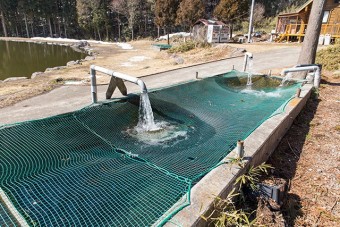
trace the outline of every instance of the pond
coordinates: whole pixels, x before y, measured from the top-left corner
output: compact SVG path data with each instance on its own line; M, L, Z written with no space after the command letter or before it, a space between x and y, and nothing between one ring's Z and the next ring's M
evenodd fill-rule
M44 69L59 66L64 66L70 61L75 60L79 60L86 57L85 53L78 52L68 46L55 45L31 43L27 42L0 41L0 80L3 80L9 77L26 77L30 78L33 72L44 71L46 70Z

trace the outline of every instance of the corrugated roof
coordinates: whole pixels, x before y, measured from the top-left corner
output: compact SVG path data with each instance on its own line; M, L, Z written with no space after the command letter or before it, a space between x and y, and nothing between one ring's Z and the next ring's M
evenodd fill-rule
M196 25L200 23L203 23L205 25L227 25L221 21L215 20L199 19L198 21L193 24Z
M312 0L308 0L307 2L300 7L298 9L296 12L284 13L278 15L280 16L285 16L297 14L301 12L303 10L310 4L314 1Z

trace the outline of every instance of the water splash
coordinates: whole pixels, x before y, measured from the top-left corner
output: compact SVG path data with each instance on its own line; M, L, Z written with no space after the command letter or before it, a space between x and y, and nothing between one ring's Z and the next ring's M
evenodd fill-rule
M242 92L240 93L253 95L259 97L274 97L272 98L280 97L282 96L280 91L276 91L268 92L261 90L260 91L248 89L245 89L240 91Z
M253 60L254 59L250 58L248 60L248 73L247 86L250 86L254 83L252 83L253 67Z
M153 113L151 105L149 98L148 93L143 93L140 95L139 116L138 123L135 127L127 129L126 133L130 136L137 139L139 141L149 145L165 145L171 143L175 143L187 139L187 134L189 130L187 126L174 123L171 123L164 121L155 122Z
M291 80L291 79L293 75L292 73L286 73L288 74L284 77L283 78L281 82L280 87L284 86L287 81Z
M149 98L148 93L142 93L140 96L139 115L139 120L136 129L138 131L142 131L140 132L147 131L151 131L158 130L158 128L155 123L154 121L154 117L151 105Z
M166 146L167 145L173 145L176 143L180 142L180 141L188 139L188 131L193 130L195 130L193 128L189 129L187 126L163 121L160 121L155 123L155 128L151 131L142 131L137 127L132 128L127 130L126 133L130 136L145 144L153 146L160 145Z

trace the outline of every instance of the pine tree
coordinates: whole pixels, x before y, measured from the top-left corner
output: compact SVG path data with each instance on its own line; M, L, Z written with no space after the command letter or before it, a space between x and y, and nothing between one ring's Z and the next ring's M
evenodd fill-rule
M193 23L194 23L199 19L205 16L205 6L202 1L203 0L183 0L180 4L177 14L176 24L179 25L183 25L183 26L192 28Z
M214 11L214 16L218 19L223 21L227 23L232 23L238 20L248 16L248 11L249 7L248 2L247 0L221 0L219 4L216 7Z
M177 11L179 7L179 0L156 0L155 3L155 22L158 27L162 27L165 28L163 29L170 28L175 25L176 20L177 16Z
M249 7L248 2L247 0L221 0L219 4L216 7L214 11L214 16L218 19L228 24L229 24L230 33L230 37L232 36L233 28L233 23L244 18L248 16L248 11Z

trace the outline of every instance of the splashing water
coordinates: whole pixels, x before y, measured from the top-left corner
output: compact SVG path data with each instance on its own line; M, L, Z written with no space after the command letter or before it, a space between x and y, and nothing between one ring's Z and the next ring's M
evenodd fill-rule
M286 73L288 74L284 77L283 78L280 85L279 86L281 87L285 85L285 83L291 79L293 75L291 74L293 73Z
M253 60L254 59L250 58L248 60L248 73L247 86L251 86L252 84L252 76L253 72L252 74L253 68Z
M139 120L137 126L129 129L127 129L126 133L131 136L144 143L150 145L158 145L162 144L164 145L170 142L178 142L187 139L187 133L189 129L187 126L183 125L175 124L163 121L155 122L153 113L149 97L147 93L142 93L140 97L139 116Z
M154 117L151 105L149 98L148 93L142 93L140 96L139 116L139 120L136 129L138 131L144 132L145 131L154 131L160 129L155 125L154 118Z

